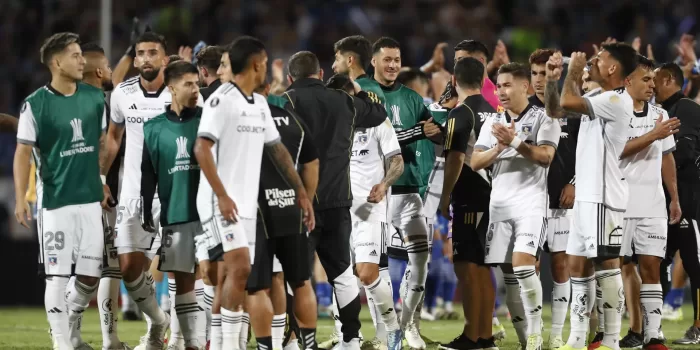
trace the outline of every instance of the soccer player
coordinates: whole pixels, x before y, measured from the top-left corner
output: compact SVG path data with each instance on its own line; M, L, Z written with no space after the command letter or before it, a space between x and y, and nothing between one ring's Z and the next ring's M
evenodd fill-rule
M161 36L153 32L146 32L136 41L134 66L139 70L139 75L124 81L117 86L111 97L111 122L107 136L106 145L108 153L102 167L102 174L106 174L115 158L126 130L126 145L122 188L119 201L115 243L119 257L119 263L124 283L128 293L146 316L148 330L137 348L163 347L163 338L170 324L170 316L159 307L153 291L154 287L153 278L148 270L150 263L156 252L155 240L158 236L144 230L141 225L140 211L143 207L140 190L141 184L141 160L143 153L143 123L165 111L165 106L171 102L171 94L164 82L163 68L167 64L166 43ZM160 202L154 198L153 216L157 227L159 220Z
M489 51L483 43L473 40L464 40L457 44L454 49L455 52L454 57L455 62L464 57L471 57L475 58L481 62L486 66L488 62ZM481 94L492 106L495 109L499 112L503 112L503 107L499 101L497 89L493 82L490 80L486 71L484 71L483 84Z
M678 132L674 136L677 142L674 154L677 170L677 182L682 212L680 223L669 227L667 246L667 257L672 258L678 250L685 269L690 279L692 301L694 310L693 315L693 323L686 332L683 338L674 340L673 344L686 345L695 345L700 344L700 271L699 247L698 210L698 197L700 193L700 171L697 164L698 152L698 140L700 140L700 121L697 117L700 113L700 105L683 95L681 88L683 84L683 73L680 67L674 63L665 63L656 69L655 95L656 101L660 102L669 115L678 118L681 124Z
M18 141L13 165L15 182L16 220L27 228L31 215L25 197L29 177L31 152L36 149L35 157L43 185L42 210L40 214L41 255L46 277L45 306L56 349L90 348L86 343L71 343L81 338L70 335L80 330L79 318L96 292L101 274L104 248L100 202L106 205L105 191L99 173L100 158L104 156L102 137L107 124L103 90L81 82L85 66L78 35L65 32L55 34L46 39L40 50L41 61L51 70L51 82L37 90L25 99L21 109L17 135ZM72 270L76 275L75 283L68 284Z
M622 271L627 308L630 313L630 331L619 343L622 348L666 349L658 337L658 332L661 325L661 313L663 302L660 280L660 262L666 255L667 223L674 224L680 221L681 212L676 182L676 167L672 152L675 148L675 141L672 135L678 131L679 121L675 118L669 119L666 111L649 103L653 94L655 74L652 61L640 55L637 68L627 79L626 87L634 103L634 118L630 120L627 142L621 155L621 166L629 185L629 196L624 222L623 242L620 253L623 258ZM667 218L662 180L670 196L670 218ZM642 284L640 289L635 260L639 266ZM642 338L642 321L640 310L645 318Z
M431 118L430 113L423 103L423 98L414 91L396 81L401 65L401 54L399 42L387 37L382 37L373 44L373 52L372 63L375 69L374 78L380 85L385 94L387 111L391 113L390 120L397 134L404 158L404 172L393 185L389 206L391 224L401 232L404 245L408 254L409 262L401 288L402 294L401 326L409 346L415 349L424 349L426 345L419 333L418 326L414 319L417 307L422 304L429 256L428 235L422 200L419 194L419 188L424 184L417 158L417 140L425 138L422 121L427 123Z
M220 244L226 266L221 295L221 310L223 342L222 349L237 348L234 322L241 317L242 311L236 311L236 307L243 303L246 284L255 254L257 197L258 193L263 147L268 151L274 162L297 194L297 201L303 212L303 223L311 229L315 226L311 204L286 148L282 143L265 98L253 91L264 82L267 66L267 55L263 44L255 38L244 36L236 39L229 47L227 58L222 57L223 65L230 66L234 81L222 85L208 100L205 105L195 147L195 154L205 177L200 180L197 202L197 208L205 230Z
M117 312L119 293L119 288L121 281L121 274L119 270L116 248L114 245L114 226L116 219L116 210L103 210L103 221L105 237L104 260L102 274L97 293L97 303L99 310L104 349L124 349L129 346L119 340L117 329ZM114 87L112 80L112 71L103 49L95 43L88 43L81 46L86 63L83 73L83 82L106 91L112 91ZM111 193L118 193L119 173L119 162L115 162L110 168L106 177L106 181ZM109 105L105 99L106 110L109 111ZM108 124L110 118L106 117Z
M603 45L603 50L590 60L589 77L601 85L601 89L592 91L582 97L578 86L586 63L585 53L576 52L572 53L560 101L561 107L568 111L582 114L578 140L583 147L578 147L576 157L576 198L571 228L566 252L569 256L569 269L571 277L572 295L570 320L571 331L567 344L560 349L581 349L585 347L586 335L597 281L602 291L601 305L604 309L605 329L601 349L618 349L622 310L624 299L619 257L623 231L623 216L627 206L628 186L619 164L619 158L627 141L628 123L634 116L632 99L624 88L624 81L637 67L637 53L631 46L621 43ZM548 74L555 76L561 74L563 60L560 53L554 53L547 63ZM594 279L594 264L599 267ZM548 84L557 85L551 79Z
M553 282L551 309L552 313L552 324L549 342L549 349L558 349L565 344L562 337L562 331L567 314L571 291L567 262L566 248L570 229L572 209L575 198L575 156L580 119L563 117L565 111L556 102L558 95L557 85L561 76L546 76L546 63L555 50L547 49L538 49L531 54L529 59L532 83L535 93L529 99L533 105L545 108L547 115L557 115L562 117L556 121L560 124L561 129L560 138L555 157L549 169L547 180L549 199L547 233L543 249L551 255L551 271ZM554 100L547 103L546 86L548 79L551 79L554 88L548 92L554 95Z
M173 301L184 342L185 350L197 350L206 344L205 328L202 323L206 321L204 311L197 303L195 292L195 263L200 251L195 252L195 236L203 234L195 204L196 196L200 175L199 166L192 155L203 108L197 106L199 94L199 79L196 67L189 62L179 61L167 66L164 71L164 83L168 88L172 97L172 104L166 107L166 111L144 123L143 130L144 142L141 169L142 173L140 191L142 199L143 227L147 232L155 232L155 226L152 210L153 199L157 189L161 203L160 224L163 229L163 234L159 265L159 270L173 273L176 284L176 293ZM170 341L177 342L172 336Z
M537 252L546 234L547 200L546 168L551 164L559 140L560 126L547 116L544 109L530 104L527 98L531 71L525 64L511 63L499 67L497 84L500 102L504 105L506 111L485 122L474 147L475 151L471 160L471 169L478 171L493 165L493 181L489 207L489 225L485 246L485 264L500 264L506 284L507 302L520 342L529 350L542 349L541 325L542 287L535 269Z
M296 204L296 191L278 170L271 155L265 154L262 160L260 184L258 199L257 233L255 260L247 284L248 297L245 304L251 315L253 329L259 349L283 349L285 321L286 323L284 282L280 283L279 289L273 291L275 275L284 271L284 276L294 293L294 312L288 316L297 319L302 334L315 334L317 313L315 296L310 281L310 270L308 255L309 244L300 209ZM292 162L299 171L308 197L312 197L317 189L319 164L318 153L309 134L308 128L295 113L270 104L271 115L274 120L282 142L293 156ZM255 90L265 98L268 94L270 85L265 82ZM281 298L281 314L275 315L275 297Z
M223 47L210 45L205 47L198 52L196 57L198 62L196 64L198 69L200 82L203 87L200 92L205 102L208 98L222 83L218 73L218 69L221 61L221 57L225 51Z
M452 232L452 249L454 266L462 291L463 308L465 317L468 321L460 335L451 342L440 346L441 349L466 350L471 349L491 349L495 347L492 335L491 314L495 299L495 291L491 282L490 269L485 263L484 256L487 229L489 225L489 199L491 191L490 178L486 170L475 171L470 167L474 149L474 142L480 138L480 132L491 132L482 129L482 125L496 116L496 111L481 95L483 80L484 65L475 58L467 57L455 62L455 73L450 84L457 90L458 104L450 113L447 122L444 147L445 153L444 177L439 207L440 215L448 218L450 211L450 203L454 209Z

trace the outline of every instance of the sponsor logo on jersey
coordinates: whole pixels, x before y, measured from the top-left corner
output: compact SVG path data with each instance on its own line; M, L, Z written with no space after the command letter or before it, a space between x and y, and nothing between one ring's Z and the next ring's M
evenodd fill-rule
M400 106L396 105L391 105L390 109L392 113L392 125L397 126L402 126L402 124L400 116Z
M138 108L135 103L131 105L128 109L133 110L138 110Z
M490 118L494 118L499 115L497 114L499 113L489 112L479 112L477 113L478 115L481 123L482 121L482 123L487 120L486 119Z
M175 159L177 164L168 170L168 174L172 174L181 171L200 170L199 165L191 163L191 157L187 150L187 146L188 142L187 138L183 136L176 137L176 143L177 151Z
M72 156L76 154L83 153L90 153L95 151L95 146L86 146L82 128L82 119L75 118L70 121L72 132L72 141L71 149L62 151L60 153L60 157Z
M128 121L126 122L139 124L144 123L149 120L153 118L151 117L130 117L132 116L124 118Z
M253 133L263 133L265 130L265 128L261 126L240 125L239 125L238 125L236 129L238 132Z
M84 139L82 129L82 120L78 119L79 118L75 118L70 121L73 133L72 141L70 142L75 142L84 141Z
M353 157L358 156L365 156L369 154L369 150L365 149L361 150L352 150L352 155Z
M265 189L265 198L267 202L269 207L273 207L284 208L295 204L296 198L295 190L291 189L281 190L277 188L270 189Z
M273 119L278 127L281 127L282 125L283 124L287 126L289 126L289 117L285 116L280 116L282 117L273 117Z
M190 156L187 150L187 138L183 136L178 136L180 137L176 138L177 150L176 159L190 158Z

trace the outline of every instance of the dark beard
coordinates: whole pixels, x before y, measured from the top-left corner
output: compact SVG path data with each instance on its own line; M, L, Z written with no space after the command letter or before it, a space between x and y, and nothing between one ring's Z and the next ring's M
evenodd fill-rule
M156 79L158 75L160 72L160 68L158 69L154 69L150 71L140 71L140 76L144 79L149 82L151 82Z
M106 80L102 82L102 85L103 91L108 92L113 90L114 89L114 85L112 81L110 80Z

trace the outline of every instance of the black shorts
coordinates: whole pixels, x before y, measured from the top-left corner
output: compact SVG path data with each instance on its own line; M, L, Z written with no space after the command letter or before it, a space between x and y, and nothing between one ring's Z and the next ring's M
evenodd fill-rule
M470 262L479 265L486 266L485 261L485 250L486 234L488 230L489 222L489 211L479 212L467 211L470 209L456 207L453 212L452 231L453 262Z
M297 234L278 237L266 238L261 222L258 222L258 227L256 230L256 236L255 257L247 283L246 289L251 293L271 288L273 269L273 257L276 255L283 269L285 280L293 287L298 286L310 278L311 268L308 264L308 239L306 234Z
M350 212L350 207L341 207L315 211L316 226L309 236L308 265L310 270L314 262L314 251L318 253L319 260L325 271L329 281L333 281L351 266L350 249L350 238L352 227Z

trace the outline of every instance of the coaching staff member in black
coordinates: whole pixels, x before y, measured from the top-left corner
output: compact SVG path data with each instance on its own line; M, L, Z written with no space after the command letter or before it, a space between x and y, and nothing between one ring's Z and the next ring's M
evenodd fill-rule
M661 273L666 273L668 264L678 250L691 283L691 293L694 310L693 317L694 323L686 332L683 338L673 341L674 344L689 345L700 345L700 311L698 303L698 296L700 292L700 233L698 228L700 219L700 173L698 165L698 158L700 154L700 106L692 100L683 95L681 88L684 80L683 73L680 67L674 63L665 63L656 69L655 93L657 103L661 103L671 118L676 117L680 122L679 132L674 135L677 143L676 149L673 153L676 163L678 192L682 215L680 223L675 225L669 225L667 245L667 258L661 268ZM662 279L662 284L668 285L668 277Z
M379 125L386 120L387 115L383 105L372 101L367 93L362 91L355 85L356 95L352 96L343 91L326 88L322 82L323 74L317 57L311 52L303 51L295 54L290 58L288 66L290 86L284 95L289 101L285 107L296 112L309 128L314 143L319 153L320 166L318 190L313 200L317 227L310 233L309 242L312 248L308 257L311 262L313 258L312 250L316 250L337 298L344 342L349 343L352 348L359 349L360 308L359 288L352 270L349 244L351 229L350 207L353 199L350 186L349 170L350 154L353 138L353 130L357 127L371 128Z

